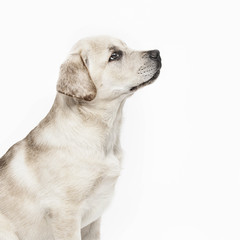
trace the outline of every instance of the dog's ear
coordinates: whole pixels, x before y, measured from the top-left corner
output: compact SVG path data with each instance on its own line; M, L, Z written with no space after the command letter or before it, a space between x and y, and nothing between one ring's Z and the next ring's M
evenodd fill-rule
M94 99L97 93L96 87L93 82L89 74L88 70L83 61L80 55L81 54L73 54L69 56L69 57L61 66L60 70L59 79L57 85L57 91L61 93L65 94L69 96L88 101L90 101Z

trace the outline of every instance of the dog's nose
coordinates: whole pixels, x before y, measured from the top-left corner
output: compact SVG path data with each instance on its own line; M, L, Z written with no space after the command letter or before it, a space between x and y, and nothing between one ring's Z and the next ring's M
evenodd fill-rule
M148 51L149 58L152 60L156 61L158 65L159 70L162 66L162 63L159 50L150 50L152 51Z
M149 53L149 57L153 60L158 60L159 62L160 58L160 54L159 50L154 50L147 52Z

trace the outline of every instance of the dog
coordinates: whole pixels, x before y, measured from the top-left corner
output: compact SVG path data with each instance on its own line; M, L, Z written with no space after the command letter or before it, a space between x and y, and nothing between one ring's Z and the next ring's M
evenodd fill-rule
M12 146L0 160L0 240L100 240L100 220L104 210L108 205L112 197L115 185L120 173L122 157L119 137L122 118L122 110L126 99L140 88L153 82L159 76L161 65L160 54L158 50L144 51L134 51L128 48L126 44L115 38L102 36L84 39L79 41L74 45L60 69L55 101L49 113L24 139Z

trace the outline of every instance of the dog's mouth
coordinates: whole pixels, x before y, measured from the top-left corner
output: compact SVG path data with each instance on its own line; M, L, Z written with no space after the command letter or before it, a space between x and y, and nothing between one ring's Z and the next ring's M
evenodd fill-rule
M151 83L155 81L153 80L156 80L160 73L160 69L158 70L157 71L153 76L152 78L138 85L131 88L130 91L135 91L140 88L147 85L151 84Z

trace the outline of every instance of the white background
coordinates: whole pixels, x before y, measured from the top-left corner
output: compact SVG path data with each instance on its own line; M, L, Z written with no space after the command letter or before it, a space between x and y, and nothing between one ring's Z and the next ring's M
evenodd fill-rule
M122 136L122 143L125 154L123 170L117 186L114 201L103 217L102 232L102 240L158 239L163 240L235 240L240 239L240 126L240 115L239 111L240 99L240 33L240 19L238 1L229 0L223 1L204 0L200 1L175 0L115 1L106 0L96 1L19 1L1 1L0 6L0 141L0 155L4 154L11 145L25 136L49 111L55 96L55 86L58 76L59 67L73 44L78 40L87 36L105 34L114 36L123 40L131 47L139 50L160 49L163 62L162 74L155 83L139 91L129 99L125 106Z

